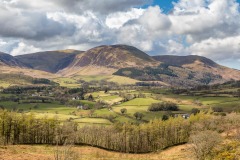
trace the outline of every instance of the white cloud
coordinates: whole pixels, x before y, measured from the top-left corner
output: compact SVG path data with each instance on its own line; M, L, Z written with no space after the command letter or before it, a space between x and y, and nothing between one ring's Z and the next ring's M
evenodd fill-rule
M5 0L0 2L0 5L3 5L18 9L19 10L30 10L30 11L34 10L42 12L42 11L46 12L47 11L51 12L54 11L61 11L69 13L74 13L81 14L85 12L85 11L89 11L101 14L105 14L106 15L114 12L125 11L126 11L134 7L138 7L147 4L151 3L151 0L118 0L120 1L112 0L103 0L99 1L93 0L42 0L38 1L32 0L33 1L25 0Z
M185 0L181 0L180 2L175 4L174 11L169 17L172 23L172 32L176 34L187 35L188 37L188 42L192 43L213 37L216 38L223 38L234 35L240 34L240 30L239 29L240 23L239 4L234 0L190 0L192 1Z
M1 47L7 44L7 42L6 42L1 39L0 40L0 47Z
M4 0L0 2L0 21L1 25L0 34L0 50L8 52L15 55L42 50L50 50L70 48L85 50L98 45L107 44L115 44L117 43L131 45L135 46L151 54L178 54L182 55L189 54L196 54L212 58L214 60L222 61L226 56L230 59L237 61L240 57L239 45L240 29L240 7L236 0L180 0L174 4L174 10L169 14L163 13L161 7L157 6L150 6L143 9L138 7L150 2L152 0L123 0L119 1L113 0L103 0L99 1L93 0L43 0L39 1L19 0Z
M130 21L120 28L119 29L117 33L117 42L120 43L128 44L133 45L147 52L156 51L155 53L159 51L156 50L159 48L158 42L162 40L169 36L168 34L169 34L168 30L169 30L171 24L167 16L162 13L161 9L157 6L153 7L150 7L144 11L144 12L138 19L131 21Z
M15 56L18 55L30 53L33 53L41 51L41 49L37 48L35 48L35 47L31 45L27 45L23 42L20 42L16 48L15 48L11 51L11 55Z
M148 32L154 32L164 30L162 31L169 29L171 25L171 23L167 15L163 14L159 6L154 6L156 7L149 7L146 11L139 19L140 24L142 24L146 29L151 30Z
M196 55L206 56L215 59L220 60L233 59L237 58L238 60L240 57L240 35L238 36L233 37L229 37L222 39L216 39L210 38L206 40L202 41L198 43L195 43L191 46L189 48L192 54L198 54Z
M168 54L177 55L185 55L187 52L183 44L173 40L169 40L167 45L166 48Z
M125 12L121 12L113 13L107 16L106 21L106 25L110 28L114 28L119 29L121 27L127 22L131 20L137 19L144 13L145 9L138 9L134 8L129 11Z

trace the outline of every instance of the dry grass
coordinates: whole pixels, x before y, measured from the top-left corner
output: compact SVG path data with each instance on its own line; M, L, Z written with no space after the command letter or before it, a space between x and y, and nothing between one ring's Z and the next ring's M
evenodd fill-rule
M0 147L0 160L53 160L52 148L48 147L36 146L28 146L22 145L20 146L12 146Z
M38 70L34 70L25 68L13 67L5 66L1 66L0 69L0 73L5 74L22 74L28 76L30 76L34 78L55 78L56 76L56 75L46 72Z
M192 156L189 149L189 145L181 145L179 146L173 147L166 150L158 153L140 154L129 154L113 152L91 147L73 147L73 152L79 155L79 160L137 160L191 160ZM17 146L12 146L0 147L0 160L54 160L54 152L56 148L57 147L51 146L43 146L45 145L40 146L36 145L32 146L28 145L19 145Z
M59 75L67 77L82 75L88 76L95 75L112 75L115 71L116 73L117 69L110 68L99 66L87 66L85 67L78 67L66 68L58 72Z

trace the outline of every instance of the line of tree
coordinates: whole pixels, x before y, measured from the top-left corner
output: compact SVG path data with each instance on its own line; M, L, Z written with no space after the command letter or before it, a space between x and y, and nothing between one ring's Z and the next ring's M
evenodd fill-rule
M163 111L178 111L179 109L178 105L174 103L170 102L163 102L159 103L154 103L147 109L152 112Z
M188 120L186 120L180 117L176 118L171 118L166 121L156 119L150 122L137 125L127 123L121 124L117 124L110 126L90 126L80 127L77 123L69 121L65 122L60 121L56 118L49 119L45 117L41 119L37 118L32 114L20 114L13 112L9 112L5 110L0 110L0 142L7 144L37 144L62 145L68 143L79 145L89 145L120 152L133 153L145 153L157 151L168 147L188 142L191 134L195 134L201 131L210 130L218 132L218 133L223 132L231 131L231 127L239 128L240 116L236 114L227 115L223 117L210 115L202 112L194 116L193 114Z
M5 111L0 111L0 140L5 144L48 144L52 145L59 144L64 144L70 141L75 144L79 144L90 145L115 151L131 153L143 153L155 151L171 146L187 142L189 135L190 123L181 118L173 119L167 121L155 120L146 124L135 125L126 123L127 124L118 124L114 126L100 126L98 127L94 126L79 127L77 123L71 122L65 122L63 123L55 118L50 119L46 118L38 119L32 114L21 114Z

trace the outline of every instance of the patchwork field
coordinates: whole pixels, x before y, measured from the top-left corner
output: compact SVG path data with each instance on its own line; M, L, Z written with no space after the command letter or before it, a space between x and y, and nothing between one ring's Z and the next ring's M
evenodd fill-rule
M240 109L240 98L229 95L225 97L219 96L210 97L200 96L191 96L182 94L178 95L170 93L164 89L161 89L158 94L153 93L149 90L120 90L98 91L86 94L85 97L86 100L74 100L74 102L70 97L68 101L72 101L70 104L62 104L56 101L44 103L39 102L37 103L30 103L22 101L18 102L10 101L1 101L0 106L8 110L12 110L30 113L34 113L36 117L42 118L46 117L51 118L57 118L63 121L69 120L82 124L80 125L98 124L107 125L118 122L132 122L134 123L140 121L133 115L137 112L143 114L142 121L146 122L155 119L161 119L165 115L170 114L168 111L164 111L152 112L148 111L149 107L154 103L168 102L172 102L177 104L179 108L179 111L172 111L171 114L185 114L186 113L190 114L193 108L196 108L204 111L214 107L218 107L222 108L224 112L239 111ZM130 100L125 101L121 94L126 95L131 95L130 97L138 96L139 94L145 98L139 98L137 97ZM76 105L70 105L73 104L77 104L86 105L90 108L86 110L77 108ZM104 108L95 108L97 102L105 103ZM71 83L75 83L76 81L65 78L60 79L65 82L69 81L69 84L72 85ZM14 96L13 94L5 94L1 93L0 97L6 97L10 98ZM93 97L93 101L89 101L88 98L91 94ZM126 113L122 114L121 109L126 109ZM89 80L93 79L97 77L88 77L88 81Z

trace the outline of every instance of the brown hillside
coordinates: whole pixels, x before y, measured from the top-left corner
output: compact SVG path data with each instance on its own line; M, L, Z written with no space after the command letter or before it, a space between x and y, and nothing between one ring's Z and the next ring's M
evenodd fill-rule
M151 58L150 56L134 47L130 46L122 45L114 45L112 46L100 46L89 50L81 54L77 55L74 61L68 67L58 73L65 75L78 74L83 75L87 75L112 74L117 70L121 68L130 67L134 67L141 68L147 66L156 66L160 64L160 63Z

